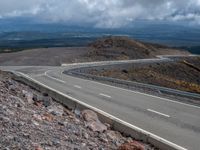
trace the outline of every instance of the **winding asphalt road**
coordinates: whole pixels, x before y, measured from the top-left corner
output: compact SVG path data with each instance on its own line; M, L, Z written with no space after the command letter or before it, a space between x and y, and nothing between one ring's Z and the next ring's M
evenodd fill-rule
M187 104L175 101L154 96L141 93L120 88L92 81L82 79L66 75L62 73L65 70L73 68L78 66L93 65L90 63L88 64L79 64L65 65L65 67L29 67L25 66L17 67L0 67L2 70L13 71L21 72L27 75L31 78L36 80L56 90L66 94L99 109L108 113L120 119L145 130L163 138L184 148L190 150L200 150L200 107ZM99 63L99 65L106 63Z

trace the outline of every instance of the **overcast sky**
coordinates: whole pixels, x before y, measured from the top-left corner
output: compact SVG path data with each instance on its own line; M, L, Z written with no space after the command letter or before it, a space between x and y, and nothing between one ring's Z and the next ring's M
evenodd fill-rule
M96 27L120 27L131 24L135 20L159 20L182 21L186 21L193 24L200 25L200 0L0 0L0 18L6 18L21 17L30 18L37 21L56 22L64 22L72 24L91 24Z

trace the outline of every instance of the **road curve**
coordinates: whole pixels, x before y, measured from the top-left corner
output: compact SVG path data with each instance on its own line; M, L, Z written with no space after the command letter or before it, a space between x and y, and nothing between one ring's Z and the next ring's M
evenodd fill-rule
M65 70L73 67L77 65L69 65L71 66L59 67L0 67L2 70L18 71L26 74L30 77L50 87L82 101L92 106L102 110L112 115L133 125L143 129L161 137L182 147L189 150L198 150L200 147L200 107L187 104L175 101L153 96L108 85L107 85L92 81L81 79L63 74L61 73Z

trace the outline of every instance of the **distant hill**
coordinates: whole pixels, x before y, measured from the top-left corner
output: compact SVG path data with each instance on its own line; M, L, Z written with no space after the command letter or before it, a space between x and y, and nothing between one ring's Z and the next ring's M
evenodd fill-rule
M114 59L126 59L145 58L149 58L154 57L157 55L185 55L190 54L188 51L184 50L175 49L165 46L157 44L147 43L148 42L143 42L126 37L122 37L116 36L114 37L110 36L112 37L102 38L88 45L91 49L89 55L91 57L104 57L106 58L111 57Z

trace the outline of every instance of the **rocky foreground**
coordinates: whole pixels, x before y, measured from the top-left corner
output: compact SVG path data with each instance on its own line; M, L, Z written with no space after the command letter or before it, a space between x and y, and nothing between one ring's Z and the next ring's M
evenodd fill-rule
M20 150L18 149L27 150L63 150L72 149L76 150L83 149L89 150L90 149L104 150L108 149L131 150L152 150L153 148L146 144L136 141L129 137L123 137L119 132L111 130L110 125L101 123L98 119L96 113L90 110L85 110L79 113L74 113L55 101L45 93L42 94L21 83L12 80L8 74L3 72L0 72L0 145L0 149L11 150Z

